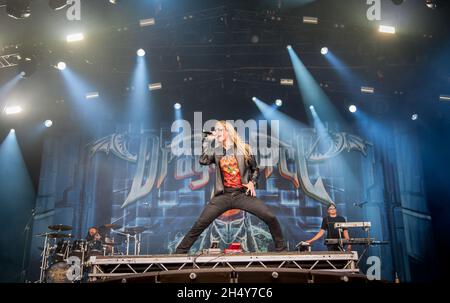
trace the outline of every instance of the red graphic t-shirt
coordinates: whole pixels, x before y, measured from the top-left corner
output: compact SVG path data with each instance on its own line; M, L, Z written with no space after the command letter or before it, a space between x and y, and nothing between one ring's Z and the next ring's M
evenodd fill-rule
M241 188L242 186L240 173L236 157L233 155L228 155L223 157L222 157L220 161L220 167L222 174L224 187Z

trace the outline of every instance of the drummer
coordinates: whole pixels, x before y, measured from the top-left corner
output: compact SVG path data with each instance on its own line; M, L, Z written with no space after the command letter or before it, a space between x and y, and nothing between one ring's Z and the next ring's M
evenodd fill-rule
M88 241L96 241L101 240L101 236L99 232L97 227L93 226L89 228L88 233L85 239Z
M110 224L106 224L99 227L99 232L102 236L102 242L104 246L105 250L105 253L109 255L114 254L114 240L110 235L110 230L113 228L119 227L118 225Z
M90 243L89 245L91 250L96 250L103 251L103 248L106 254L113 254L114 252L113 245L110 244L114 244L114 239L109 238L107 235L107 230L109 226L105 225L104 226L100 226L100 228L93 226L89 228L88 233L85 239Z

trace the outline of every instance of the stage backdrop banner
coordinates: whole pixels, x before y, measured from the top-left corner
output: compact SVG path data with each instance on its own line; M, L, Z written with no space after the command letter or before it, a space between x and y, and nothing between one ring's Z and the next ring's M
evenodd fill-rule
M315 128L297 128L285 130L276 152L277 163L272 166L262 166L257 194L277 215L290 249L294 250L298 242L312 237L319 229L328 204L335 203L337 211L349 221L371 221L370 236L381 241L389 241L388 245L371 247L365 255L381 257L382 277L391 280L397 275L403 281L426 280L430 274L429 265L434 256L431 221L426 202L418 147L414 131L403 125L394 123L387 133L379 134L376 128L366 127L363 133L342 132L338 127L328 127L328 140L318 136ZM167 126L159 129L145 129L137 125L123 124L111 125L103 124L89 134L75 132L53 135L45 140L33 233L48 232L48 225L63 224L72 226L74 239L85 237L90 226L101 226L108 223L119 225L119 233L123 228L140 226L145 229L141 234L141 254L173 254L177 245L195 221L212 196L216 168L199 165L197 155L174 156L170 147L174 135ZM244 250L264 252L274 249L268 226L252 215L239 210L229 210L214 221L193 246L192 253L209 248L212 241L219 241L221 249L233 242L240 242ZM40 255L43 242L42 237L34 237L32 241L30 271L34 278L39 269ZM125 236L106 230L116 242L123 242L116 248L116 253L126 253ZM364 237L364 230L350 229L350 237ZM326 250L323 239L313 244L313 250ZM367 268L364 257L360 264L363 271ZM361 253L363 248L353 247Z

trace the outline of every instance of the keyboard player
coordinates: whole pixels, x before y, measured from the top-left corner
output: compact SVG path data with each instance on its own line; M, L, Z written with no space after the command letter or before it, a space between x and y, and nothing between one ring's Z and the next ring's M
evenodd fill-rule
M346 222L345 218L341 216L337 215L337 211L334 204L329 204L327 208L327 216L323 218L321 228L317 234L310 239L306 241L309 244L311 244L322 237L326 231L327 235L326 238L331 239L339 239L339 230L334 228L334 223L339 222ZM327 245L328 251L339 251L341 250L338 244L332 245ZM343 229L343 239L349 239L349 234L347 229ZM351 245L347 245L346 249L350 252L352 248Z

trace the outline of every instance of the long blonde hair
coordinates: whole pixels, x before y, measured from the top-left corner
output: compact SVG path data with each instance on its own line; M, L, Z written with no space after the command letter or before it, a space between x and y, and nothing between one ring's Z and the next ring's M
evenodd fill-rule
M251 155L251 150L250 145L244 142L234 128L232 124L224 120L221 120L216 123L220 123L226 129L227 133L227 134L233 143L233 145L237 148L238 152L238 154L244 155L245 160L247 161L250 159Z

